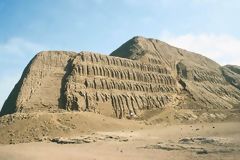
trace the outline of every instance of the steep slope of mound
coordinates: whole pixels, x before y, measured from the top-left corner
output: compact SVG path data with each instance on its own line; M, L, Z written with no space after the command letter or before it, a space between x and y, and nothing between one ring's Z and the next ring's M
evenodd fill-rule
M223 66L229 69L235 73L238 74L240 74L240 66L234 65L225 65L227 66Z
M222 68L222 72L226 80L227 81L234 86L240 90L240 68L239 66L227 65L223 67Z
M64 80L64 76L67 71L67 65L70 58L76 54L72 52L56 51L50 51L48 52L42 52L36 55L30 62L25 69L23 73L21 78L14 88L5 102L1 111L0 115L3 115L13 113L19 111L19 112L24 111L32 111L55 110L62 107L60 101L62 84Z
M239 78L238 69L229 67L222 67L215 62L201 55L171 46L158 40L139 37L134 37L116 50L109 56L88 52L82 52L78 53L53 51L39 53L29 64L26 68L21 78L6 101L0 114L1 115L17 112L22 112L26 113L42 111L55 112L61 109L70 111L74 110L79 111L88 111L119 118L149 117L146 113L149 111L156 110L160 111L167 108L180 109L186 109L194 112L192 117L199 116L203 113L215 113L216 110L223 112L229 111L235 107L239 106L240 95L239 86Z
M183 103L182 107L201 109L216 109L231 108L239 104L240 97L240 93L234 84L229 82L222 73L222 69L220 65L213 61L201 55L194 53L178 48L169 45L165 43L158 40L152 39L148 39L141 37L134 37L112 53L111 56L125 57L131 59L137 59L145 63L153 64L162 65L167 67L171 73L180 83L184 88L186 87L188 93L187 97L192 97ZM192 102L189 105L188 102Z

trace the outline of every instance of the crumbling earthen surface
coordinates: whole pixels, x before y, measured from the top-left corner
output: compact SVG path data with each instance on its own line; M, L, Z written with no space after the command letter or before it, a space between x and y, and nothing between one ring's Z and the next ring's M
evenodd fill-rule
M36 112L40 111L55 112L61 109L72 111L88 111L119 118L133 118L143 115L145 111L158 109L160 110L168 107L184 109L190 109L196 111L202 110L207 112L221 109L228 110L239 108L240 95L239 68L227 66L223 67L211 60L198 54L174 47L155 39L148 39L141 37L134 37L116 50L109 56L88 52L73 53L73 52L54 51L42 52L35 56L25 69L21 78L9 96L4 105L0 115L4 115L17 112Z
M66 83L65 96L67 98L66 109L70 110L91 111L115 116L119 118L137 115L144 110L155 108L161 108L171 101L173 95L177 93L177 89L176 80L164 66L158 65L153 65L121 58L107 56L91 53L86 53L84 52L77 55L72 62L71 67L72 69Z

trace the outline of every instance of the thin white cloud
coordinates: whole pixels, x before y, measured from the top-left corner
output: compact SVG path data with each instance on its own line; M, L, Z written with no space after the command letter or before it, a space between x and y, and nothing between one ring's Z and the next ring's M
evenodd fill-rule
M15 37L8 40L5 43L1 43L0 46L0 56L2 56L2 54L7 55L13 55L22 57L23 56L26 54L31 53L37 52L43 49L44 48L43 46L24 39L22 38Z
M161 33L160 39L172 45L195 52L199 53L208 57L214 60L223 65L226 64L233 64L240 65L240 39L238 39L232 36L223 34L218 34L220 35L214 34L205 33L203 34L191 34L191 33L183 35L176 36L167 32L162 34Z

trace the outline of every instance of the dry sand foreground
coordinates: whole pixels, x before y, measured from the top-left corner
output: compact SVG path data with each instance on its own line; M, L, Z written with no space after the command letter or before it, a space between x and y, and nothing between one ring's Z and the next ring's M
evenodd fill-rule
M143 126L145 127L140 129L105 132L94 132L87 135L83 135L74 139L56 139L57 142L62 143L79 143L77 144L61 144L50 142L26 143L10 145L0 145L0 160L30 160L37 159L35 160L50 159L65 160L78 159L95 160L93 159L102 160L112 159L119 160L123 160L127 159L131 160L135 159L139 160L144 159L155 160L163 159L168 160L172 160L176 159L181 160L204 159L221 160L219 159L228 160L236 160L240 159L240 122L225 122L223 123L206 123L190 125L171 125L171 126L164 124Z

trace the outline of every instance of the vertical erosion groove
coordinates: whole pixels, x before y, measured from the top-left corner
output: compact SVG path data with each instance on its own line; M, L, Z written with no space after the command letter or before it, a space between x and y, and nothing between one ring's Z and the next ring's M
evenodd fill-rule
M94 112L97 111L101 113L98 109L99 102L105 104L110 103L112 107L112 114L119 118L137 115L141 110L164 107L168 102L163 98L168 97L172 93L177 93L176 84L171 75L165 67L155 64L151 64L125 59L115 57L111 57L90 53L81 53L73 59L70 59L66 68L65 74L62 80L61 95L59 100L59 104L63 109L74 110L78 110L84 105L86 106L85 110ZM101 99L99 95L105 95L110 98ZM82 95L78 93L84 93L85 98L81 98Z

